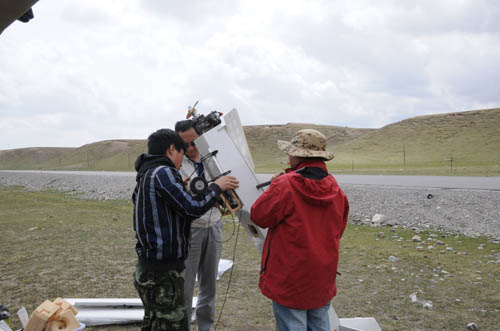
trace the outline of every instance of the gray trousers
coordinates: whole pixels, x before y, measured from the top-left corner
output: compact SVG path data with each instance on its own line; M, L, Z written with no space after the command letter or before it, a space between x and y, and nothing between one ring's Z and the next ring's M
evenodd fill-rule
M196 308L196 318L199 331L208 331L212 329L215 321L216 279L218 271L218 267L222 246L222 222L220 221L215 225L208 228L200 228L192 227L191 234L190 248L188 253L188 257L186 261L184 292L188 321L191 322L192 314L192 301L196 276L197 273L199 286L198 295L198 300Z

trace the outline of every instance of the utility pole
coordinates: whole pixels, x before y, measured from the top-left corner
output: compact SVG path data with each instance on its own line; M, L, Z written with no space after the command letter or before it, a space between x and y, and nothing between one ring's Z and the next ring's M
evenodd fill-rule
M405 149L405 144L403 144L403 157L404 167L406 164Z
M450 172L454 171L453 170L453 154L452 156L451 154L449 159L446 159L446 161L450 161Z

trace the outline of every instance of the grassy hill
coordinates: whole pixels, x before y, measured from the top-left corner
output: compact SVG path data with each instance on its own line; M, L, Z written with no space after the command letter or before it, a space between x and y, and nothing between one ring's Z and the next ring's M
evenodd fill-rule
M146 140L108 140L84 145L78 148L46 148L42 147L17 149L0 151L0 169L16 169L25 170L29 169L42 170L101 170L124 171L130 171L134 169L134 162L137 155L146 151Z
M280 151L277 146L277 140L281 140L290 141L293 136L298 130L308 128L317 130L323 133L327 138L327 145L332 149L354 139L375 131L375 129L359 129L344 127L320 125L308 124L297 124L290 123L283 125L272 125L250 126L243 127L256 168L263 172L272 172L284 168L279 162L286 162L287 158L286 154Z
M336 158L327 164L332 172L429 174L478 175L500 175L500 108L414 117L377 129L362 129L334 126L307 124L263 125L243 127L258 172L274 172L285 167L281 162L287 159L285 154L278 150L276 140L290 140L296 131L303 128L313 128L322 132L328 138L328 150L335 152ZM97 170L133 171L135 158L146 150L146 140L110 140L88 144L77 148L29 148L0 151L0 169Z
M458 172L500 175L500 109L491 109L415 117L391 124L345 143L336 148L335 167L339 169L349 169L353 167L363 169L379 169L383 168L409 172L426 172L426 169L440 169L440 172Z
M0 151L0 169L18 169L22 170L27 169L34 169L38 165L43 165L56 164L63 156L72 151L76 148L52 148L48 147L44 148L33 147L31 148L26 148Z
M147 150L146 140L109 140L85 145L78 148L29 148L0 151L0 169L20 169L25 170L29 169L74 170L97 170L130 171L134 170L134 162L137 156ZM286 155L279 150L276 143L277 139L290 140L295 132L303 128L314 128L324 133L328 138L328 144L338 145L375 129L356 129L332 126L321 126L310 124L287 124L285 125L255 126L246 126L244 130L258 171L274 171L279 168L284 168L279 162L286 160Z

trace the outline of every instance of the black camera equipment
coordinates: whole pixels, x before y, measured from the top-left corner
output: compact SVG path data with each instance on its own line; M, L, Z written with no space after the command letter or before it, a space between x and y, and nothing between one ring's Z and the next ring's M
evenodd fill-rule
M208 189L208 185L209 183L205 178L203 175L193 178L190 184L190 188L192 192L196 194L200 194L204 193ZM218 150L216 150L201 157L200 162L203 164L205 160L216 155L218 152ZM214 181L222 175L221 175L216 178L213 179L212 182Z
M187 119L192 118L193 123L193 127L198 134L201 135L206 132L215 127L221 123L221 117L223 113L217 111L213 111L206 115L198 115L195 107L196 107L199 101L197 101L193 106L188 108L188 112L186 118Z
M259 189L270 185L271 183L271 181L267 181L262 183L261 183L257 185L256 186L257 189Z
M206 169L212 179L209 181L206 180L204 175L196 176L198 177L193 178L189 186L191 191L196 194L202 194L208 190L209 183L215 182L219 178L227 175L231 173L231 170L226 171L215 176L210 170L209 162L213 162L216 160L212 158L218 153L218 149L201 157L200 162L204 165L204 169ZM217 205L222 215L235 214L236 211L242 208L243 205L240 198L234 190L228 190L221 193L220 201Z

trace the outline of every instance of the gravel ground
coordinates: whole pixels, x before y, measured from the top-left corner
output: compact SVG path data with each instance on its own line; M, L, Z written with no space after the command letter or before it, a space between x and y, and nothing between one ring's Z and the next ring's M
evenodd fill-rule
M364 186L344 185L343 189L348 197L351 205L351 218L356 222L368 224L375 214L381 214L385 216L385 222L391 225L397 225L410 228L415 227L427 229L439 229L458 233L469 236L475 236L484 235L500 239L500 191L449 189L435 189Z
M471 236L485 235L497 240L500 239L500 204L500 191L445 189L434 189L366 186L358 185L341 185L349 199L351 220L357 223L369 224L375 214L384 214L383 223L387 225L423 229L436 229ZM63 191L81 198L102 200L115 199L130 199L135 183L135 173L92 173L66 174L43 172L2 172L0 174L0 186L22 186L31 191L48 190ZM428 198L431 193L433 198Z

